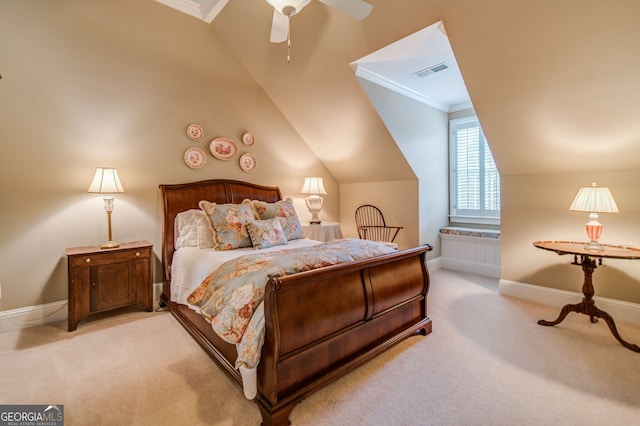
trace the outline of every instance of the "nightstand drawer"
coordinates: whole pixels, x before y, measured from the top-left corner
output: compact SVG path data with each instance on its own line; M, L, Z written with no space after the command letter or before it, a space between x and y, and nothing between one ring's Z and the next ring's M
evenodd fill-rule
M142 247L144 248L128 249L109 249L108 251L94 252L84 254L74 255L66 254L70 256L69 265L73 267L82 266L95 266L121 262L125 262L141 258L151 258L151 247Z

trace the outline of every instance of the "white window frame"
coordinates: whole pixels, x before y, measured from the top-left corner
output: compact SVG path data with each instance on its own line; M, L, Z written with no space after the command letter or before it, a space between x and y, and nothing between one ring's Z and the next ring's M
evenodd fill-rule
M485 203L486 194L485 189L485 169L484 158L485 152L491 152L477 117L476 115L450 120L449 124L450 172L450 222L453 224L469 224L500 225L500 209L494 210L485 210ZM457 133L459 129L474 127L478 126L480 143L487 148L479 151L479 169L480 201L478 209L459 209L457 205L458 195L458 145ZM498 171L498 198L500 181Z

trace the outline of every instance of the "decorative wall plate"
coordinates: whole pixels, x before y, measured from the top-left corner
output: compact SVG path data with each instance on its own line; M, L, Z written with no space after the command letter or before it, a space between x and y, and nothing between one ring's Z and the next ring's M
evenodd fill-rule
M244 132L242 136L242 141L246 146L250 146L254 145L255 141L255 139L254 135L250 132Z
M203 167L206 163L206 156L205 152L201 149L197 147L190 147L185 151L184 158L185 163L192 169L199 169Z
M210 151L213 156L221 160L231 160L236 156L238 152L238 148L235 142L228 138L215 138L210 144Z
M239 163L242 170L246 172L252 172L256 167L257 163L255 158L252 154L246 153L240 157Z
M201 140L204 134L203 130L201 126L197 124L190 124L187 128L187 136L192 140L196 141Z

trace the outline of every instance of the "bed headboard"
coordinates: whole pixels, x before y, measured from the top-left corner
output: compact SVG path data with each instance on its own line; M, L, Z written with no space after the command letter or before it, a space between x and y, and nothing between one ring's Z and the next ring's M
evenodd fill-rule
M163 206L163 227L162 250L163 276L165 287L165 295L168 290L166 287L170 280L171 262L175 247L174 221L177 214L190 209L199 209L198 202L205 200L221 204L226 203L241 203L244 199L259 200L272 203L283 199L279 187L264 186L246 182L222 179L215 179L179 184L163 184L159 186L162 194Z

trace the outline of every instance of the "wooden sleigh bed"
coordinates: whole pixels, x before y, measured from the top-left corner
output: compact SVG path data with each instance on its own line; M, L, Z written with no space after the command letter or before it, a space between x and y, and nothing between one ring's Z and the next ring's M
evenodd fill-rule
M427 294L430 282L425 256L432 246L426 245L375 257L327 267L269 280L264 295L265 338L257 373L257 395L254 400L260 409L264 425L286 425L291 411L298 402L405 338L417 334L426 335L432 331L432 323L427 314ZM231 180L208 180L182 184L160 185L164 210L162 255L164 286L161 301L209 355L219 363L228 374L241 385L243 380L234 365L237 355L235 346L222 340L203 317L185 305L171 301L171 265L175 249L174 220L178 213L197 208L200 199L218 203L241 203L244 199L259 200L272 203L283 199L279 188Z

